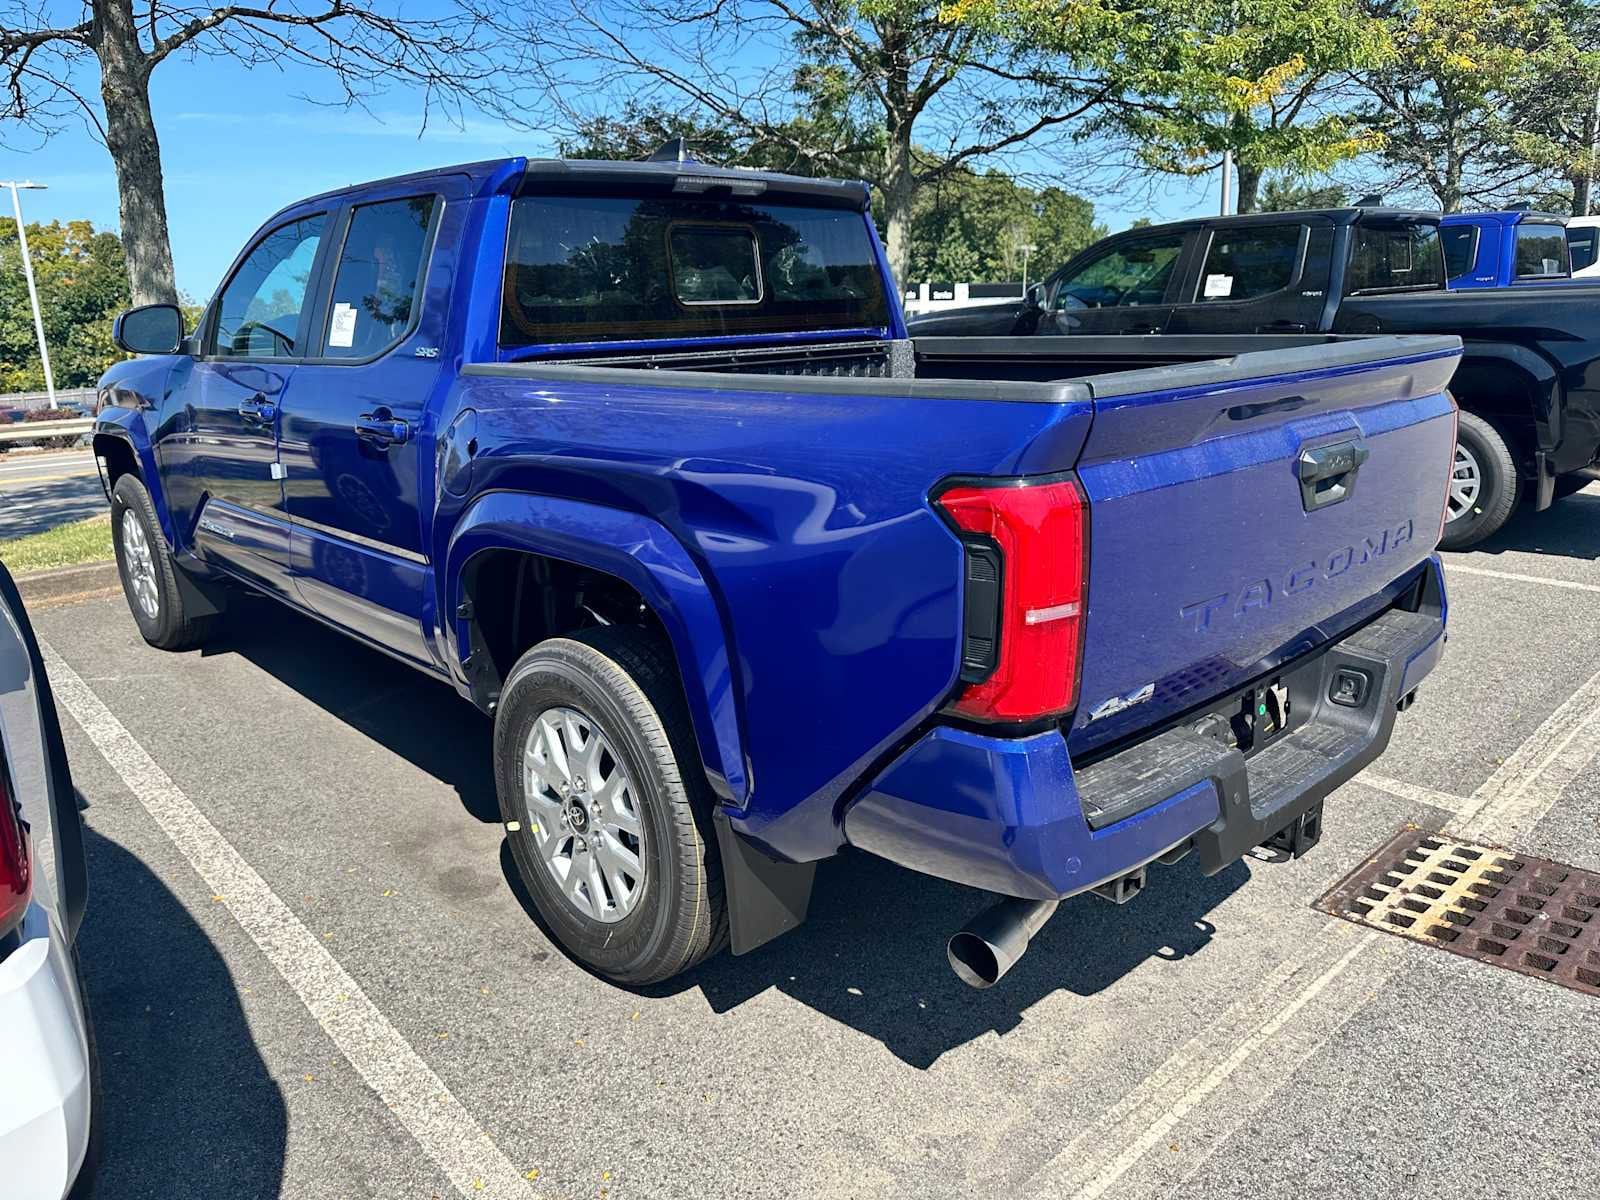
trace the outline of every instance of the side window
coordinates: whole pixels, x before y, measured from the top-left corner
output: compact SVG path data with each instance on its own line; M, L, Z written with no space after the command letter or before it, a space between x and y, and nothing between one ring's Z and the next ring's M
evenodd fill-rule
M1345 285L1346 295L1438 289L1445 285L1444 264L1438 226L1425 223L1381 224L1363 222L1353 228Z
M1198 300L1202 303L1253 299L1287 288L1294 279L1299 262L1302 227L1298 223L1215 232L1206 256Z
M326 222L326 214L319 214L282 225L265 235L252 249L219 296L212 353L222 357L276 358L295 357L300 353L296 340L311 274Z
M1468 224L1441 228L1440 234L1446 267L1446 277L1453 280L1466 274L1473 265L1479 233L1478 226Z
M425 266L424 253L438 198L431 195L365 204L353 211L336 269L323 354L335 358L370 358L396 343L411 327Z
M1568 272L1568 255L1565 228L1557 224L1531 224L1517 225L1515 232L1515 270L1517 278L1564 277Z
M1590 268L1600 257L1600 229L1593 227L1568 227L1566 231L1572 270L1576 272Z
M1086 264L1058 283L1053 301L1056 310L1134 306L1160 304L1165 300L1167 289L1183 247L1184 234L1126 242Z

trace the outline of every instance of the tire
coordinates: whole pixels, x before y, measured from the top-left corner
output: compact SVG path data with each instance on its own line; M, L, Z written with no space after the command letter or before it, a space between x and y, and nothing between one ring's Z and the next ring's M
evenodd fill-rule
M1515 511L1522 488L1522 480L1507 439L1495 425L1473 413L1461 411L1459 415L1457 447L1450 501L1452 509L1440 542L1441 549L1458 550L1475 545L1498 531ZM1475 488L1463 488L1466 470L1477 483Z
M573 959L611 981L633 987L658 982L685 971L726 945L729 930L720 857L711 818L713 798L704 778L674 662L662 641L642 629L608 626L538 643L515 664L500 696L494 731L494 762L500 807L517 872L548 930ZM561 760L592 753L590 769L561 771ZM568 790L587 775L588 810L583 809L584 793ZM627 793L618 790L618 769L626 773Z
M212 631L217 614L196 615L187 611L172 558L159 524L152 499L141 480L133 474L123 474L112 491L112 535L117 566L129 608L145 640L154 647L174 651L189 650L203 643Z

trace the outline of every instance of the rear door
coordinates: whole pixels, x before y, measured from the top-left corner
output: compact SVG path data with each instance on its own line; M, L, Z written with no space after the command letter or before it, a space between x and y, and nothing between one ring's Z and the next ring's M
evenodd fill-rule
M1194 236L1189 231L1171 231L1160 234L1119 238L1054 277L1047 286L1045 310L1037 331L1042 334L1155 334L1165 332L1182 276L1183 257Z
M1096 412L1078 471L1090 503L1089 602L1081 696L1073 733L1074 747L1103 744L1210 700L1349 630L1391 601L1400 582L1432 551L1438 539L1454 442L1454 405L1444 390L1460 356L1456 338L1365 338L1338 344L1244 354L1230 360L1091 377Z
M420 513L432 499L432 432L424 426L428 402L442 376L441 352L451 272L429 270L435 244L453 245L465 210L466 180L454 175L389 194L377 193L339 214L326 273L330 282L316 311L313 344L316 356L299 367L293 394L283 407L281 444L295 583L302 602L339 624L423 664L432 661L425 636L425 596L431 595Z
M1184 288L1183 302L1175 307L1167 329L1168 333L1304 333L1316 330L1327 299L1333 239L1333 224L1325 219L1303 220L1289 218L1282 221L1207 228L1197 248L1198 269L1190 274Z
M279 417L309 334L309 296L322 260L328 213L315 213L290 219L268 230L247 251L214 301L201 334L202 352L181 384L186 400L182 434L162 440L165 474L176 481L185 509L175 519L192 522L194 544L203 556L277 591L285 591L289 541L277 447Z

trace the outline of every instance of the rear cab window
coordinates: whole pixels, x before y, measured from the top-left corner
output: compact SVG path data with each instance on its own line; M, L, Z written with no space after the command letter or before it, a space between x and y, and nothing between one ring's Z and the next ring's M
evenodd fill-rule
M1445 270L1439 227L1427 222L1403 222L1363 221L1352 228L1344 291L1348 295L1377 294L1442 289L1445 284Z
M1515 276L1519 279L1547 278L1551 277L1564 278L1569 274L1569 254L1565 228L1559 224L1530 222L1518 225L1515 230Z
M1466 224L1441 228L1440 235L1448 279L1454 280L1468 273L1474 264L1480 231L1476 225Z
M1300 267L1303 227L1299 222L1225 231L1214 234L1203 265L1197 303L1256 299L1290 287Z
M1577 272L1593 266L1600 257L1600 229L1591 226L1575 228L1568 227L1566 231L1571 270Z
M500 345L510 349L837 330L882 332L890 322L889 305L866 215L855 208L686 196L538 195L519 196L512 204L502 294Z
M352 210L336 268L323 342L324 357L356 360L371 359L398 343L413 328L426 261L426 252L439 199L432 194L363 204Z

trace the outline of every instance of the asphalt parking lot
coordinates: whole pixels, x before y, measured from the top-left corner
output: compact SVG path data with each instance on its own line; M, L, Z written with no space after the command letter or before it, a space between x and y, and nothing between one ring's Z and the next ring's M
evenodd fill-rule
M106 503L93 456L87 449L42 453L24 453L13 450L0 455L0 541L5 541L106 512Z
M448 690L309 622L250 601L206 651L169 656L143 645L120 597L43 607L33 615L48 652L89 832L91 899L81 945L103 1063L107 1144L98 1197L730 1197L1561 1196L1585 1194L1600 1171L1600 999L1328 918L1313 902L1406 822L1600 870L1600 486L1537 518L1525 513L1482 551L1450 556L1451 646L1372 775L1335 793L1321 846L1295 863L1242 862L1208 879L1187 862L1155 872L1146 893L1123 909L1086 897L1065 904L1012 975L987 993L965 989L944 965L944 939L983 903L978 894L850 854L823 866L808 925L743 959L723 957L668 985L635 994L580 971L545 939L512 881L491 786L488 724Z

